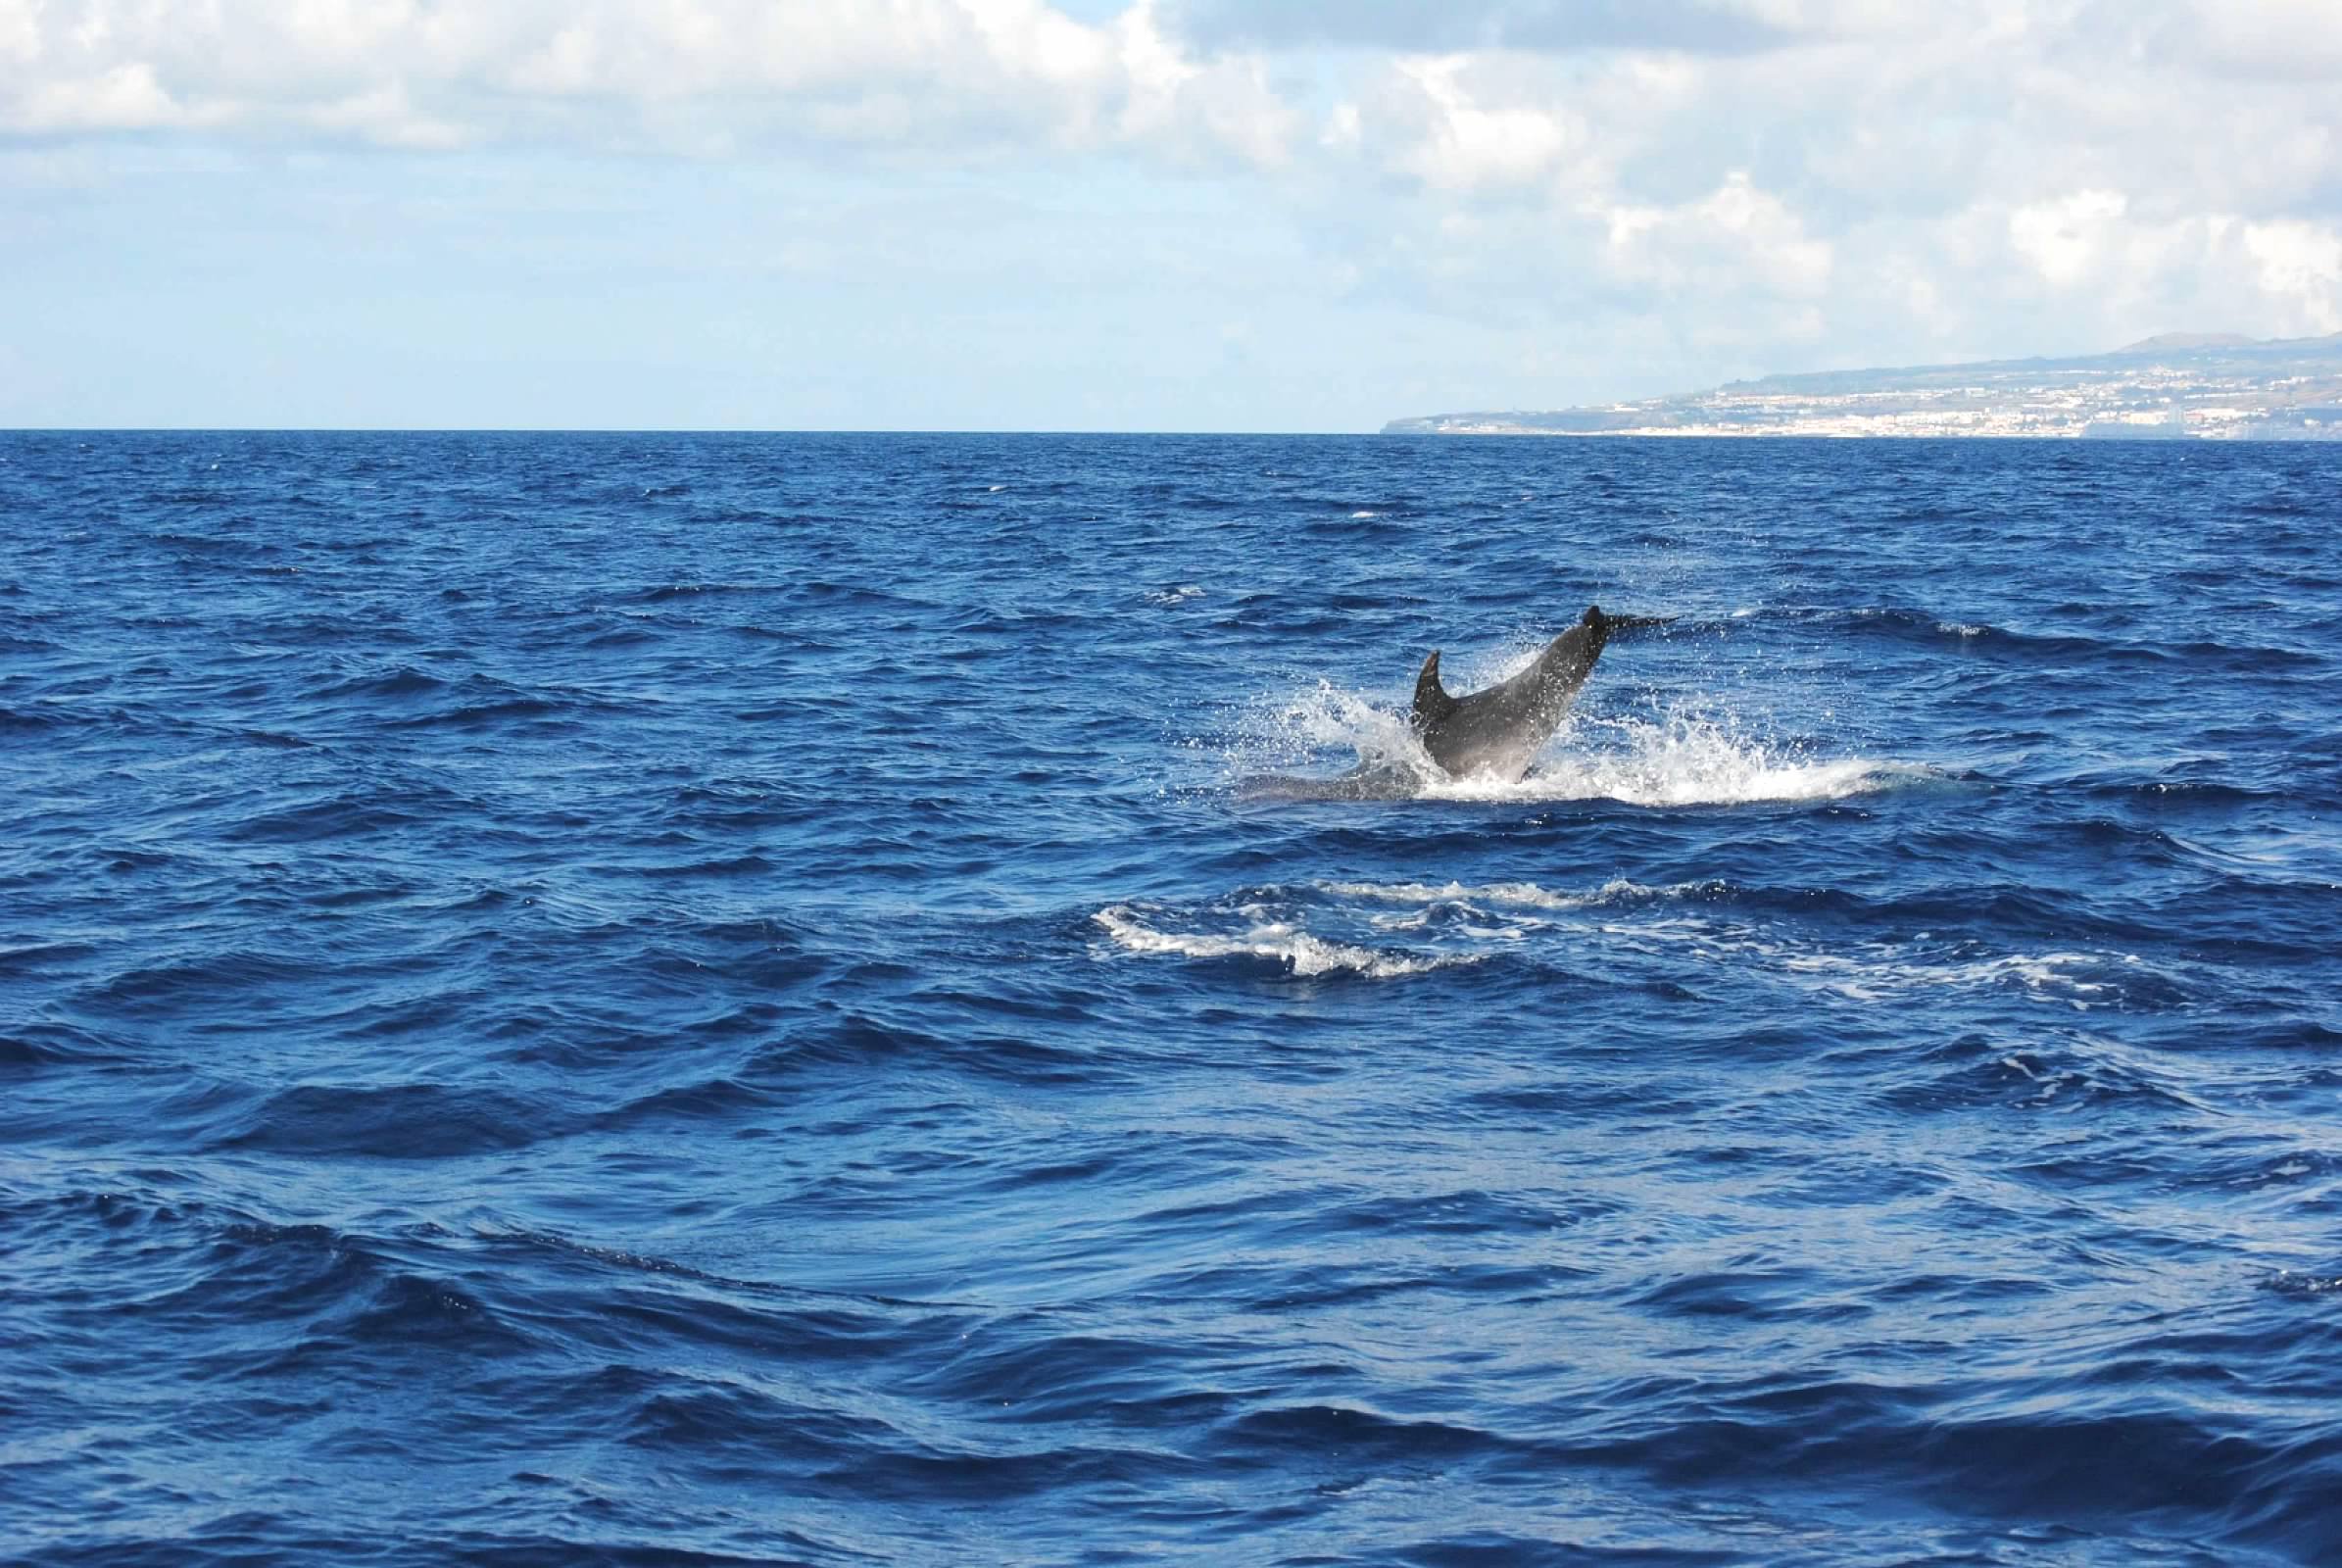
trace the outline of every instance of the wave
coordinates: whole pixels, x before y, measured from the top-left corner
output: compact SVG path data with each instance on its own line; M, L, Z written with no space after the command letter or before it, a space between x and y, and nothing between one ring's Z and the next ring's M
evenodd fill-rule
M520 1149L568 1130L573 1118L545 1106L539 1099L512 1092L418 1082L378 1085L302 1084L279 1090L245 1112L219 1140L220 1147L293 1154L357 1154L384 1158L439 1158Z
M2143 624L2132 627L2125 616L2110 625L2104 607L2071 603L2056 607L2039 626L2027 627L1999 623L1967 613L1946 613L1911 606L1843 609L1825 607L1745 607L1731 613L1731 620L1765 619L1829 635L1893 643L1932 652L1952 649L2014 663L2087 663L2150 670L2172 664L2243 674L2317 673L2324 664L2317 655L2251 636L2174 640L2158 635L2169 628ZM2270 624L2259 617L2239 614L2216 623L2247 631Z
M2342 879L2342 562L2331 534L2256 522L2239 503L2272 483L2330 493L2342 450L2058 453L2046 444L1533 445L1326 439L231 435L1 438L0 742L17 737L0 957L0 1255L6 1536L42 1562L928 1561L1011 1556L1377 1561L2342 1561L2342 980L2329 928ZM1684 618L1611 652L1531 779L1477 786L1431 773L1403 719L1431 624L1476 627L1446 661L1464 690L1534 653L1531 630L1594 599ZM1374 761L1391 803L1244 808L1225 788L1248 766L1328 776ZM232 509L159 510L224 447ZM280 548L157 543L159 527Z
M1624 879L1612 879L1589 893L1561 893L1526 881L1471 887L1452 881L1439 887L1424 883L1327 882L1318 885L1324 892L1337 896L1396 904L1474 903L1523 908L1579 909L1633 901L1660 899L1720 886L1712 883L1684 884L1673 889L1655 889Z
M1909 941L1862 941L1841 947L1790 927L1677 916L1643 921L1609 933L1655 950L1686 950L1703 961L1762 967L1786 984L1858 1003L1886 1003L1925 992L2001 992L2024 1000L2061 1004L2079 1012L2114 1006L2156 1008L2184 1004L2189 995L2173 978L2136 954L2096 951L1990 952L1973 940L1941 941L1926 933Z
M1261 919L1241 932L1176 931L1151 923L1164 915L1145 913L1129 906L1119 905L1098 910L1091 919L1124 950L1141 954L1166 954L1202 959L1248 958L1275 964L1293 976L1312 977L1346 970L1373 979L1421 973L1451 964L1477 961L1476 956L1418 956L1378 951L1316 937L1292 922Z
M1642 973L1728 970L1814 997L1885 1006L1927 994L1962 994L2059 1006L2075 1012L2159 1010L2187 1005L2199 984L2135 953L2064 947L2041 950L1927 931L1907 940L1836 939L1796 918L1775 918L1766 892L1709 879L1657 887L1616 877L1584 889L1552 888L1529 881L1484 883L1341 880L1249 887L1195 902L1130 901L1101 907L1089 918L1121 952L1206 960L1250 959L1296 978L1346 972L1377 980L1502 960L1510 968L1546 976L1581 973L1590 964L1627 984Z

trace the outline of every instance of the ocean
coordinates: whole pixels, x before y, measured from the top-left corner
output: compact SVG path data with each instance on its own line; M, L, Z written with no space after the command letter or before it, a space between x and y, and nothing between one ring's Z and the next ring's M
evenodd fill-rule
M1063 436L17 432L0 436L0 1561L48 1564L2274 1564L2342 1559L2342 448L2277 445ZM1499 679L1589 606L1676 621L1612 644L1534 773L1356 802L1264 798L1246 781L1408 759L1414 674L1435 647L1454 692Z

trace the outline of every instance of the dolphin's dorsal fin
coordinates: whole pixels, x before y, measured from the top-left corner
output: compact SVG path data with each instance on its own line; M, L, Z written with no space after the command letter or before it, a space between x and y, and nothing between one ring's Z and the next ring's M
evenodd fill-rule
M1444 719L1456 706L1455 700L1444 690L1439 677L1439 652L1436 649L1428 657L1419 675L1412 706L1412 716L1417 727L1422 728Z

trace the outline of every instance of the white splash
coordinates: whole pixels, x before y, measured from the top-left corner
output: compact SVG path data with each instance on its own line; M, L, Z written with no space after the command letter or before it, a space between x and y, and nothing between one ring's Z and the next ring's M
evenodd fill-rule
M1683 699L1648 716L1572 716L1529 774L1515 781L1484 776L1452 777L1431 760L1402 712L1325 681L1273 709L1255 709L1240 719L1240 739L1228 758L1235 776L1303 772L1333 775L1351 761L1392 772L1403 798L1499 803L1613 800L1634 806L1680 807L1835 800L1858 796L1938 776L1924 765L1865 758L1816 758L1801 747L1781 746L1744 734L1737 723L1696 699ZM1476 686L1499 679L1536 655L1533 647L1506 651L1461 683Z
M1440 778L1427 794L1437 798L1552 801L1609 799L1639 806L1671 807L1831 800L1871 793L1923 770L1862 759L1820 760L1745 738L1713 719L1678 710L1654 721L1638 718L1580 719L1567 726L1542 763L1520 781Z
M2137 956L2075 952L1983 956L1929 949L1922 944L1863 942L1845 950L1832 950L1781 931L1695 919L1661 919L1600 926L1602 933L1650 952L1672 944L1690 948L1703 961L1762 968L1814 991L1864 1003L1883 1003L1919 991L2012 989L2034 1002L2061 1003L2080 1012L2117 1002L2123 987L2110 976L2118 965L2137 966Z
M1810 978L1820 988L1859 1001L1883 1001L1895 993L1915 990L2014 985L2041 1000L2065 1001L2081 1011L2113 998L2115 986L2081 976L2101 969L2109 961L2104 955L2065 952L1948 961L1903 957L1893 949L1853 954L1819 953L1784 956L1781 961L1785 972Z
M1299 978L1345 972L1379 980L1513 956L1539 963L1557 956L1617 966L1655 962L1672 975L1686 962L1769 977L1775 984L1868 1006L1886 1005L1924 992L2003 993L2030 1003L2089 1011L2122 1003L2136 981L2158 981L2136 955L2091 951L1993 952L1974 942L1940 942L1925 932L1905 941L1836 943L1785 923L1737 916L1729 885L1711 880L1654 886L1616 877L1582 889L1554 888L1527 880L1485 883L1336 880L1241 889L1195 903L1128 902L1098 909L1091 921L1123 953L1203 959L1253 958Z
M1444 903L1511 908L1573 910L1632 900L1659 898L1690 892L1704 885L1686 883L1671 889L1655 889L1624 879L1613 879L1588 893L1555 892L1529 881L1472 886L1451 881L1439 886L1424 883L1325 882L1317 887L1330 896L1392 904L1419 905Z
M1275 708L1246 714L1239 754L1260 753L1290 764L1305 762L1321 752L1351 748L1363 762L1437 770L1403 715L1322 679L1317 686Z
M1194 958L1247 956L1283 964L1293 976L1306 977L1346 970L1371 978L1390 978L1477 960L1473 955L1428 956L1388 953L1315 937L1292 921L1258 920L1237 935L1174 931L1158 928L1131 906L1117 905L1099 910L1091 917L1118 945L1131 953L1174 955Z

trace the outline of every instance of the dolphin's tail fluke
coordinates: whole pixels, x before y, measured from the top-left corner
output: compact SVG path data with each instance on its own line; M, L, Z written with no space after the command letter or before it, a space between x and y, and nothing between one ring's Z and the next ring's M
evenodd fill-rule
M1659 627L1671 624L1680 617L1672 615L1651 616L1647 615L1618 615L1600 614L1599 622L1607 633L1614 634L1621 632Z

